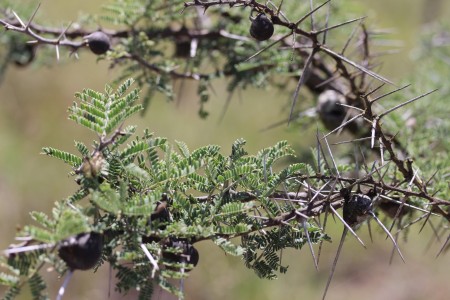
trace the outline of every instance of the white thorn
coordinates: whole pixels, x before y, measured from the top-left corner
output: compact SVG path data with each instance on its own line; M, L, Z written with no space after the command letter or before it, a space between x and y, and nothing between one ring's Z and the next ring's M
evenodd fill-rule
M159 270L159 267L157 262L153 257L144 244L142 244L140 245L145 254L148 258L153 267L152 274L152 276L150 277L154 278L155 274L156 271Z

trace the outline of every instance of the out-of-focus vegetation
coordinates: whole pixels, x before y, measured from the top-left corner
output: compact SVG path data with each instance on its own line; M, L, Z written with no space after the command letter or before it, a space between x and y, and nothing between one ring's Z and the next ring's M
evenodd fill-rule
M53 202L65 197L78 187L72 177L60 176L67 173L67 167L57 161L38 154L43 146L53 146L69 151L73 149L73 137L88 144L96 137L67 120L67 109L73 101L73 94L83 88L102 90L105 84L115 79L119 69L109 70L106 62L96 62L96 57L86 51L81 51L79 60L72 58L59 63L53 62L47 67L25 68L9 67L0 85L0 249L6 248L15 235L17 228L31 222L28 212L35 210L50 212ZM267 131L261 131L269 124L285 119L288 113L289 98L275 90L260 90L250 89L235 94L223 120L219 121L227 95L225 85L215 84L215 93L208 104L209 117L203 120L198 117L198 102L195 85L179 81L177 99L169 103L161 96L156 96L144 116L134 116L128 123L138 125L138 131L148 127L158 135L168 137L169 141L182 140L193 149L208 144L217 144L225 148L238 138L245 138L251 153L285 139L297 149L304 149L304 157L309 157L309 148L315 146L315 125L307 128L283 125ZM407 244L400 242L408 263L404 264L397 259L389 266L390 242L379 239L365 251L352 240L346 242L329 299L446 299L450 289L448 285L448 274L449 255L434 258L443 241L433 243L428 247L428 240L422 236L432 236L427 227L421 235L410 234ZM326 244L317 274L306 246L301 253L288 251L284 254L290 266L289 272L275 281L260 280L236 258L227 256L207 242L200 243L198 247L201 257L199 266L193 270L186 284L187 299L316 299L320 297L341 230L340 224L331 231L333 244ZM368 15L368 23L395 30L394 37L403 43L400 52L386 57L382 73L396 82L408 81L414 78L415 90L423 92L430 86L421 86L420 72L429 72L421 61L426 60L440 68L450 68L436 57L418 50L427 33L437 27L425 27L424 22L446 20L450 18L450 3L441 0L440 9L429 12L428 6L438 5L440 1L412 0L397 1L363 1L362 14ZM108 268L104 266L95 274L88 272L76 274L64 299L106 299L108 292ZM69 20L77 18L79 11L99 12L103 1L50 2L43 2L39 13L41 19L47 19L60 26ZM448 78L437 77L434 83L445 92ZM54 277L48 284L55 290L60 284ZM166 292L155 292L155 299L164 299ZM362 236L367 242L369 238L363 228ZM31 6L37 4L29 0ZM450 74L443 69L442 74Z

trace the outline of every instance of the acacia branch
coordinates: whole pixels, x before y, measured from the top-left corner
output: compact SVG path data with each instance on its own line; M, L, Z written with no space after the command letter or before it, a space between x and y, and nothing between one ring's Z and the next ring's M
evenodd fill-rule
M368 75L386 83L392 82L367 68L370 55L367 30L363 27L364 39L364 61L361 65L319 43L318 34L347 23L331 26L321 30L307 31L300 28L305 17L294 23L279 18L280 11L252 0L195 1L184 3L184 9L191 7L202 7L206 10L212 6L249 7L257 11L267 14L275 25L287 28L297 35L307 39L304 44L286 39L281 40L282 47L292 47L297 54L304 59L310 55L309 77L305 78L304 85L317 94L327 89L337 90L355 101L361 101L365 109L364 116L365 120L372 120L374 135L378 136L385 149L406 180L413 178L413 183L420 191L420 196L435 204L444 202L427 194L426 188L418 177L413 177L411 163L405 163L394 153L391 136L383 132L380 122L375 121L379 118L372 110L369 98L361 96L367 94L367 87L357 83L358 76ZM82 29L71 29L70 26L65 29L41 26L32 22L33 16L25 25L16 14L0 20L1 24L8 30L12 30L30 36L36 44L47 44L62 47L67 47L75 51L86 46L86 41L73 41L93 32ZM149 39L164 38L173 40L184 39L190 42L194 39L205 40L223 39L228 40L250 41L248 37L236 35L220 29L189 29L185 27L178 29L168 27L161 29L149 29L144 31ZM174 79L189 79L193 80L210 79L218 77L235 75L237 70L219 70L211 73L189 72L181 72L174 69L166 69L146 59L137 53L128 53L114 59L119 61L124 60L134 61L144 68L156 73L169 76ZM131 28L127 30L101 30L114 38L125 38L133 36L140 31L135 28ZM262 64L246 70L246 72L256 72L276 67L276 64ZM319 53L327 55L335 61L334 69L322 59ZM355 74L349 71L344 63L348 64L360 71ZM313 49L313 56L300 46L307 45ZM296 70L304 67L293 63L291 69ZM350 92L346 91L346 86L350 87ZM299 77L293 76L295 80L299 81ZM338 73L340 81L335 78ZM54 38L49 38L43 35L49 35ZM278 36L271 39L278 40ZM355 107L362 106L355 103ZM321 6L314 10L318 10Z

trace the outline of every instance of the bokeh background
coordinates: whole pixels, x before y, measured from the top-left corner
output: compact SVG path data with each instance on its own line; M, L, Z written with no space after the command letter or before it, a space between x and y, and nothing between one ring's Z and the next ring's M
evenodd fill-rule
M84 50L78 60L70 59L44 67L16 68L10 66L0 84L0 249L4 249L13 241L17 228L31 222L29 211L36 210L50 212L54 202L67 196L78 187L67 174L71 170L62 163L39 154L43 146L51 146L73 152L74 139L89 143L96 137L67 119L67 109L74 99L73 94L85 88L101 90L119 74L117 70L110 70L106 62L97 62L95 56ZM224 85L215 83L216 94L207 107L211 115L205 121L198 118L198 100L195 96L195 85L186 84L177 104L168 102L162 97L155 97L145 117L135 116L128 124L138 124L140 129L149 128L157 135L186 142L191 149L208 144L219 144L227 154L232 142L238 138L247 139L247 148L251 153L285 138L300 152L307 152L314 144L314 132L283 126L267 131L260 131L269 124L286 118L288 113L284 108L290 96L273 90L247 90L233 98L225 118L218 122L227 96ZM363 249L349 236L345 245L327 299L450 299L450 255L434 258L441 244L437 242L428 245L431 235L428 229L418 235L419 225L412 228L407 241L399 243L407 261L404 265L396 255L391 266L389 260L392 244L380 233L375 235L374 243L367 242L369 249ZM207 300L212 299L320 299L323 291L342 230L341 224L337 224L331 232L334 242L325 246L319 266L320 270L316 272L308 249L284 253L285 263L289 265L288 273L273 281L261 280L251 271L245 268L239 258L225 256L214 244L206 242L199 244L200 262L185 284L187 299ZM412 48L419 42L421 29L425 21L450 19L450 1L428 0L358 0L366 6L367 23L382 28L395 29L395 37L404 41L400 53L386 57L383 74L398 83L414 71L414 65L409 57ZM105 265L97 272L76 272L63 299L108 299L108 269ZM47 0L42 2L39 17L61 25L77 18L81 11L98 13L105 1L65 1ZM49 275L50 295L53 299L62 280ZM168 299L166 292L156 291L154 299ZM364 240L369 241L366 228L362 228L361 233ZM111 299L122 299L112 291ZM27 1L33 6L37 1ZM128 299L135 299L134 295L129 295Z

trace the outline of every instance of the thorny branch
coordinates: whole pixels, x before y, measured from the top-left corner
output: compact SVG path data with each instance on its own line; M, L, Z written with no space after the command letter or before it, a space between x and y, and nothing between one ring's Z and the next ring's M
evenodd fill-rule
M312 51L329 53L318 40L319 35L349 22L316 31L305 31L299 27L305 18L300 19L297 23L289 22L280 18L281 12L254 1L216 1L210 2L196 1L185 3L185 8L193 6L200 6L206 9L214 5L247 6L259 12L263 12L269 15L273 24L290 29L292 33L305 38L310 41L300 43L296 41L292 42L285 38L281 42L282 46L292 48L304 59L310 55L310 51L302 46L308 46ZM328 89L336 90L352 99L356 99L358 95L363 94L367 87L357 88L357 76L353 76L345 67L339 57L334 67L327 65L319 55L314 54L310 73L304 84L313 92L318 94ZM18 31L31 37L34 44L46 44L69 48L74 52L86 46L86 41L72 41L88 35L93 32L78 28L73 30L70 25L64 30L43 26L33 23L31 18L26 27L22 26L22 22L15 13L14 15L7 15L5 19L0 19L0 23L8 30ZM181 39L188 41L197 40L212 40L225 39L249 41L248 37L235 35L222 29L215 30L211 29L189 29L185 27L178 29L168 28L159 29L149 29L145 30L146 35L151 39L159 38L176 40ZM146 62L142 57L133 53L129 53L115 59L120 60L131 60L155 73L168 75L175 79L180 78L198 80L204 78L212 78L232 75L223 70L212 73L184 73L171 70L168 71L154 64ZM126 38L136 34L136 29L132 28L128 30L115 30L101 29L112 38ZM335 74L344 79L347 83L336 80ZM364 68L363 72L367 71L370 76L376 74ZM354 66L360 67L357 63L347 60ZM292 70L302 68L293 64ZM43 35L53 36L58 38L47 38ZM265 68L275 67L266 64ZM348 90L347 85L351 87L350 94ZM335 57L333 52L330 56ZM279 38L275 36L273 40ZM375 77L379 79L383 77Z
M363 54L362 64L359 64L343 55L356 31L351 34L342 51L334 51L321 42L319 35L324 34L333 29L361 19L356 19L322 29L307 30L300 28L310 15L330 1L324 3L296 22L289 22L282 12L281 7L274 7L251 0L235 0L203 1L196 0L191 2L185 2L183 11L191 7L202 7L205 13L212 6L248 7L257 12L266 14L275 25L291 30L291 35L304 38L287 39L276 36L270 38L284 48L290 48L304 60L308 59L310 65L307 77L295 76L299 88L304 84L312 93L319 94L327 90L333 90L345 96L348 105L363 112L354 118L366 120L368 128L372 127L372 149L376 138L389 156L389 161L394 163L405 179L397 184L390 185L369 176L365 178L347 178L340 176L330 176L320 175L307 177L309 180L316 179L321 181L334 180L353 186L357 184L376 185L380 193L398 192L405 197L415 197L426 200L430 203L432 212L441 215L450 221L450 215L440 205L449 206L449 202L429 194L425 183L412 169L412 160L408 158L404 160L399 157L395 149L398 145L392 135L385 133L379 121L384 115L377 115L372 108L372 104L380 98L372 99L370 87L364 77L369 76L384 83L392 84L392 82L372 71L371 58L375 56L369 48L370 34L360 20L362 34L360 46ZM0 22L7 29L30 36L32 44L45 44L69 48L74 52L86 46L86 41L75 41L93 32L79 28L71 29L71 25L64 29L41 26L33 22L37 9L25 25L16 13L8 14ZM176 29L168 27L161 29L148 29L144 31L149 39L170 39L174 41L181 39L191 42L195 40L237 40L245 42L250 41L249 37L236 35L222 29L184 28ZM130 60L155 73L169 76L174 79L189 79L194 80L209 79L232 75L234 71L220 70L211 73L185 72L161 67L157 64L148 61L136 53L125 53L114 59L116 62ZM337 194L325 201L326 196L320 192L313 202L296 212L309 217L320 215L330 205L337 209L342 206L342 198ZM135 27L127 30L119 30L101 29L113 39L127 38L136 34ZM293 218L296 213L290 212L267 221L267 225L275 224ZM301 194L286 194L286 199L308 201L308 195ZM236 195L244 201L255 200L255 195L245 195L236 191ZM410 181L418 190L400 188L400 184ZM274 68L276 64L264 64L254 67L255 72L261 68ZM331 65L324 60L321 54L331 57L335 64ZM300 70L305 67L292 62L291 70ZM284 197L280 194L273 194L274 199ZM348 69L349 65L357 69L357 73ZM199 197L198 201L207 201L210 197L205 198Z
M231 200L242 203L251 202L256 205L248 207L248 217L256 220L245 232L233 233L215 233L216 237L234 238L276 226L303 226L316 267L318 259L314 253L305 222L315 222L324 233L328 214L335 216L344 224L344 232L332 270L334 270L347 230L351 233L364 245L344 216L350 193L362 193L369 198L374 210L381 206L381 201L388 201L394 205L396 210L391 229L387 230L372 210L368 212L389 236L403 260L396 241L390 233L397 218L401 218L400 212L404 207L422 213L420 217L406 225L398 223L399 231L425 218L423 225L427 224L431 215L437 215L450 222L450 202L435 196L428 188L429 180L421 178L414 166L414 162L392 134L387 133L382 124L381 119L394 111L433 92L425 93L377 114L373 106L375 102L403 89L404 87L380 96L373 96L378 88L371 90L371 85L366 78L370 77L385 84L394 83L373 71L372 58L376 56L370 48L370 35L360 18L329 26L327 17L326 27L320 30L313 21L313 14L330 2L328 1L313 9L311 1L311 11L296 22L290 22L280 8L268 1L264 5L254 0L229 0L207 1L195 0L191 2L185 2L183 11L191 7L202 8L205 12L213 6L248 7L257 12L266 14L275 25L289 29L291 33L272 37L272 43L249 57L250 61L272 46L279 45L280 49L292 49L292 53L300 57L301 63L292 61L289 69L302 75L292 76L297 82L289 122L293 113L300 88L304 85L313 93L319 95L328 90L334 91L346 99L336 104L346 109L347 114L335 128L318 140L318 171L314 174L295 174L285 179L284 183L293 180L298 187L297 192L282 190L274 192L264 197L275 203L290 203L277 213L271 214L258 193L233 189L232 185L226 186L222 192L193 198L198 204L219 200L226 194ZM370 140L372 148L381 160L380 165L375 163L370 172L364 161L366 175L347 177L338 171L338 167L326 137L332 133L340 131L359 120L370 136L358 136L360 140ZM31 38L30 45L54 45L59 59L59 47L66 47L75 53L88 44L83 38L93 32L80 29L71 29L72 24L63 29L40 26L33 22L37 9L25 24L15 12L0 21L6 30L16 31ZM175 79L205 80L236 75L235 69L221 69L208 73L164 67L147 59L137 51L128 50L112 58L113 64L131 60L146 70ZM161 29L148 29L143 32L150 39L167 39L173 41L182 40L191 44L200 40L240 41L246 43L252 41L247 37L234 34L221 29L187 28L176 29L168 27ZM327 31L360 21L361 39L359 46L362 54L361 64L349 59L344 53L357 30L352 33L341 52L331 49L325 44ZM90 179L100 176L104 159L101 152L126 133L120 127L109 137L101 136L99 144L90 157L84 157L82 165L74 172ZM101 30L111 38L116 39L134 37L139 31L135 27L128 30ZM277 67L277 63L264 63L245 69L256 72ZM387 173L381 170L392 166L398 170L402 178L384 178ZM142 249L154 267L154 272L160 267L145 245L141 244ZM166 199L159 203L152 216L159 215L162 210L167 211L170 205ZM145 239L160 241L164 238L159 231L152 231ZM328 164L320 143L324 140L333 164ZM311 16L312 30L299 28ZM212 238L211 236L198 236L189 241L193 243ZM415 206L410 198L422 200L426 205ZM320 166L321 154L326 166L326 172L322 173ZM343 207L343 218L336 211ZM449 236L439 254L447 247ZM332 64L323 57L331 58ZM324 215L324 224L319 220ZM331 273L326 290L332 278ZM402 149L400 155L396 148ZM370 190L362 191L361 187Z

